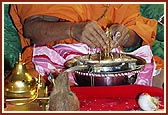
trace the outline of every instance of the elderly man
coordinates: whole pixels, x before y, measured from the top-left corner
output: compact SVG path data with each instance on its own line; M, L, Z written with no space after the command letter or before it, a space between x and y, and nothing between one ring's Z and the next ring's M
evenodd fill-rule
M20 37L23 50L22 58L25 62L27 67L35 77L41 70L39 66L38 67L38 73L34 67L34 63L38 65L39 63L33 62L32 64L32 58L43 54L37 54L36 50L33 53L33 48L35 49L37 48L32 46L32 44L41 45L41 47L46 46L52 49L54 45L63 44L76 44L81 43L78 48L85 47L86 44L90 48L98 48L102 49L106 48L109 39L104 32L105 28L110 27L111 35L115 35L119 31L120 35L117 39L113 39L110 45L113 49L114 48L119 46L123 48L145 45L149 45L150 48L154 41L156 35L157 21L153 19L149 19L145 18L140 15L140 5L136 4L12 4L10 11L13 21L18 31ZM62 70L63 68L63 64L67 59L64 58L65 60L58 64L60 66L55 69ZM55 59L62 58L56 54L57 58ZM154 60L157 62L161 62L161 61ZM47 49L46 52L51 51ZM160 63L156 64L160 66ZM43 68L43 74L45 71ZM82 50L79 52L82 53Z

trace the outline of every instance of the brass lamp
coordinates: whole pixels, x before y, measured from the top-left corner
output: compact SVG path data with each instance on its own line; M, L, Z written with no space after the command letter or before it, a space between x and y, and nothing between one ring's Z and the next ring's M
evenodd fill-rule
M9 76L5 79L4 86L4 93L5 99L12 100L9 102L16 105L22 105L28 103L29 103L35 100L38 96L39 83L37 79L29 74L24 63L22 61L21 54L19 54L19 59L17 63L16 61L14 68Z

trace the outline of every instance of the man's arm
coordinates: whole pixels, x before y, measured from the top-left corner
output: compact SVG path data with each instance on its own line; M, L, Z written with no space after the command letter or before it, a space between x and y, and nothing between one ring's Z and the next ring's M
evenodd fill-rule
M59 21L59 19L53 17L45 16L36 16L34 17L29 18L25 21L24 28L24 36L27 38L32 39L33 42L37 44L41 44L41 45L45 44L49 42L63 39L68 38L73 38L82 43L84 43L88 45L89 47L94 48L104 48L106 47L108 42L108 38L105 33L102 29L96 22L92 21L81 22L75 23L70 22L66 21Z
M33 42L37 44L41 44L42 45L52 41L59 40L67 38L71 37L70 36L70 29L69 29L72 23L70 22L60 21L58 18L49 16L42 16L41 15L37 16L31 17L26 20L24 24L24 37L31 39L32 39Z

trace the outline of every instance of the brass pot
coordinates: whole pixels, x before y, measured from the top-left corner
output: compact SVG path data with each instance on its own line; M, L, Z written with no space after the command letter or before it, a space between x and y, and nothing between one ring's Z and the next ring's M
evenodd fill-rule
M20 57L19 60L19 61L15 63L14 69L12 70L11 74L7 77L6 78L4 84L4 93L5 99L9 99L13 100L10 102L13 104L20 105L31 102L37 98L38 94L38 86L37 81L34 77L29 74L26 68L26 67L22 61Z

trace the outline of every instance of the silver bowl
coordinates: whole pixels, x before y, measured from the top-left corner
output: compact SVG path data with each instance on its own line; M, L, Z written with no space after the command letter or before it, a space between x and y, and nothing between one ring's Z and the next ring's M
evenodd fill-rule
M65 66L69 68L75 66L77 66L86 65L87 67L83 69L77 70L74 71L75 76L74 77L75 81L77 82L79 86L105 86L120 85L133 84L135 81L137 77L137 74L143 69L146 62L143 58L136 56L125 54L113 53L112 56L114 57L106 59L102 56L101 58L99 54L89 54L81 56L79 56L67 61L65 64Z

